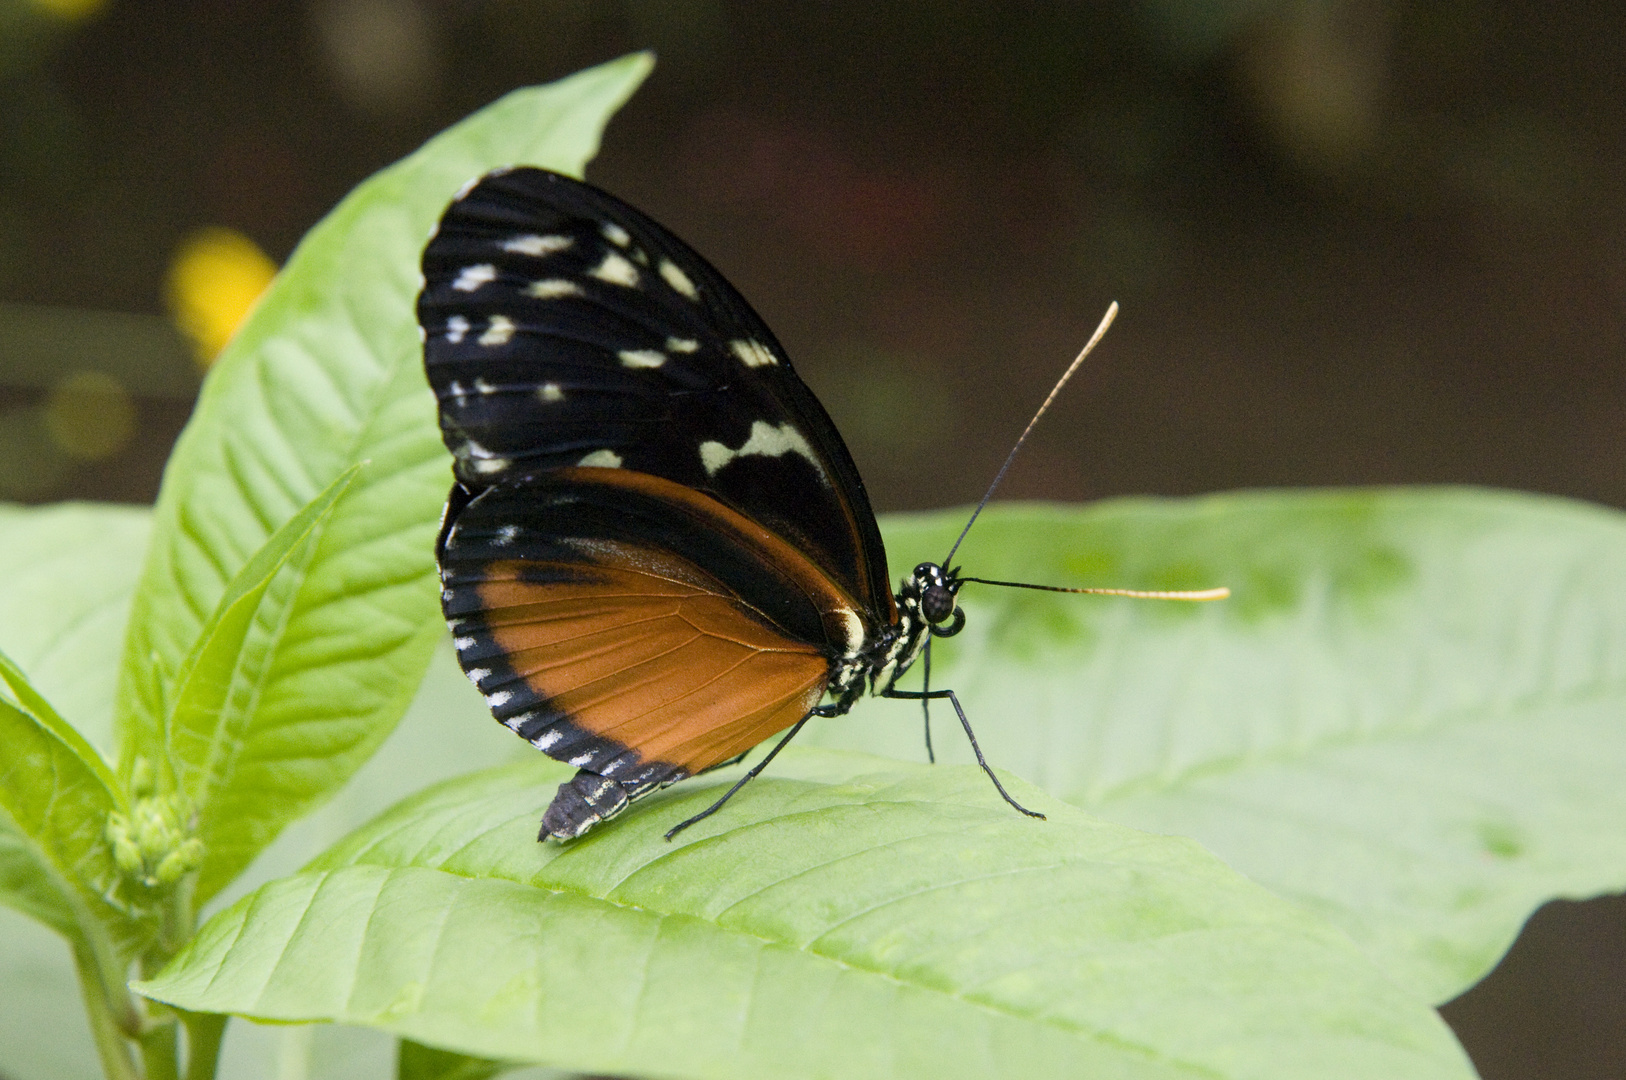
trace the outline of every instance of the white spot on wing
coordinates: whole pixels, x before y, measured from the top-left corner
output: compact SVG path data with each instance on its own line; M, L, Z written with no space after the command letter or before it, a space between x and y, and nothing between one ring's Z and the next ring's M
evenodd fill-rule
M559 384L550 382L544 384L537 390L537 395L542 401L551 403L563 400L565 395Z
M460 459L470 462L474 471L482 475L497 473L507 468L511 461L494 453L470 438L459 446L454 455Z
M736 458L754 455L776 457L789 453L799 454L812 464L822 478L824 471L811 447L802 434L788 422L773 426L759 419L753 423L750 436L740 448L732 449L717 441L703 441L698 450L708 475L714 475Z
M471 668L466 673L468 677L476 686L491 674L490 669L478 668Z
M500 346L507 343L512 337L515 330L515 325L508 317L499 314L495 314L490 317L488 329L477 339L480 345L490 347Z
M631 239L630 235L625 229L615 222L606 221L601 226L601 233L604 237L617 246L623 248L627 247Z
M504 690L500 690L486 695L486 701L488 706L494 709L502 706L512 699L514 695L512 691Z
M454 638L454 646L456 650L461 652L473 647L476 640L474 637L465 636Z
M500 527L497 532L493 543L498 546L506 546L512 544L519 534L519 528L511 524Z
M662 259L659 265L659 272L662 278L676 291L690 300L698 301L699 293L695 286L682 269L668 259Z
M475 390L482 395L488 395L495 392L497 388L492 384L482 378L476 378L474 381Z
M568 249L574 242L572 237L560 235L547 235L528 234L513 237L503 242L502 249L506 252L521 254L534 257L540 257Z
M497 275L496 268L489 263L464 267L452 284L453 289L466 292L473 292L494 280Z
M630 368L659 368L664 364L667 358L663 353L655 350L622 350L618 355L623 366Z
M538 750L546 750L559 741L563 733L560 729L555 728L549 730L531 741Z
M667 350L678 353L687 354L696 352L700 346L697 340L674 337L669 337L665 343Z
M590 752L588 752L569 759L569 765L580 768L591 762L594 755Z
M620 254L612 250L606 253L604 260L595 268L588 273L592 276L609 283L631 288L637 287L640 280L637 268Z
M777 360L769 349L760 343L753 340L735 340L730 343L730 347L736 356L748 367L756 367L777 364Z
M526 295L541 299L556 299L583 295L583 290L574 282L564 279L555 278L534 281L525 288Z
M620 468L624 460L614 452L608 449L601 449L586 455L578 461L578 466L588 467Z
M461 315L454 315L449 318L447 323L446 340L451 343L460 343L471 328L468 319Z

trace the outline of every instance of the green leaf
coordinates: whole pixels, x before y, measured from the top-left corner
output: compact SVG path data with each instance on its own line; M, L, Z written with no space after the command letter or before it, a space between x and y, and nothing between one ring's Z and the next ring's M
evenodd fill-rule
M283 579L285 587L297 589L324 526L362 469L359 465L346 470L315 499L274 533L234 577L183 669L174 709L166 728L166 764L175 772L174 782L198 817L198 830L208 856L201 876L212 884L228 882L302 807L301 792L288 790L286 734L269 727L259 709L265 684L281 657L274 647L294 644L286 638L271 638L272 648L244 648L257 620L264 618L265 597L273 582Z
M94 918L113 936L129 938L135 931L136 915L113 897L121 879L104 834L110 812L125 809L118 781L91 745L59 716L29 684L10 659L0 653L0 680L16 697L12 701L0 696L0 745L6 749L0 761L0 805L8 827L0 831L0 899L78 941L97 932L85 920Z
M515 92L432 140L419 151L363 183L310 232L210 374L193 417L170 459L154 519L153 541L132 612L120 682L121 770L162 745L162 722L173 706L183 665L236 573L275 530L351 464L369 459L369 468L327 525L302 574L278 579L267 591L244 649L272 657L255 705L257 722L284 735L282 746L266 746L266 776L275 771L282 818L315 804L341 784L380 742L405 709L439 632L432 550L436 522L450 477L424 375L413 309L421 245L449 199L461 184L498 164L531 161L578 173L595 150L603 123L648 72L649 58L636 54L548 86ZM198 885L204 898L226 881L230 862L213 862Z
M28 673L30 682L93 744L112 756L112 702L130 603L150 530L150 509L143 507L68 503L34 508L0 505L0 648Z
M46 858L8 814L0 813L0 903L30 917L71 940L80 933L74 904L67 894L68 884L55 873Z
M61 504L41 507L0 506L0 648L28 673L29 683L94 744L110 755L114 689L129 604L149 530L150 510L139 506ZM98 1058L83 1016L79 984L70 951L55 935L1 912L0 939L0 1044L6 1047L4 1070L8 1076L31 1078L99 1075ZM73 889L7 815L0 811L0 901L71 941L82 940L81 919L94 919L92 905L73 895ZM102 910L112 918L116 935L123 916Z
M1230 495L1183 501L1124 500L1078 510L1055 507L1002 508L983 516L957 559L971 575L1049 583L1160 588L1230 585L1232 600L1197 606L965 586L966 632L934 646L934 685L957 689L990 760L1101 816L1142 829L1192 836L1246 875L1340 925L1397 980L1433 1002L1453 998L1493 967L1532 910L1551 897L1586 897L1626 886L1626 592L1626 515L1549 498L1459 488ZM848 717L808 728L809 740L921 760L920 707L868 702ZM890 519L887 538L894 568L942 556L964 519L963 512ZM935 709L939 760L970 761L951 712Z
M914 766L830 752L789 756L783 768L668 845L662 831L715 799L725 778L675 787L569 847L533 842L539 813L569 769L540 760L453 780L405 802L293 877L269 883L210 921L186 951L140 991L177 1005L279 1020L332 1020L372 1026L461 1053L625 1075L1039 1077L1471 1077L1462 1053L1434 1011L1394 987L1337 931L1232 872L1192 842L1106 825L1015 781L1018 795L1052 815L1043 823L1011 813L976 769Z

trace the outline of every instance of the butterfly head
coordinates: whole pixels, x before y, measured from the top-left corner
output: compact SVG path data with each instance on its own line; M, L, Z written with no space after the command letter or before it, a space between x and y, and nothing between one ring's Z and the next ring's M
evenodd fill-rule
M897 598L903 605L917 610L934 637L950 637L960 632L965 622L964 612L957 605L957 594L961 585L957 569L947 569L935 563L927 562L918 565L904 582Z

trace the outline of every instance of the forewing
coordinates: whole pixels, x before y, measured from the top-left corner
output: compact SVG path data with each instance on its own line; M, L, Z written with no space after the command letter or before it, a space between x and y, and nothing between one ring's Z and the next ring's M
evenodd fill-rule
M884 552L871 507L847 449L818 401L797 376L773 335L732 286L688 246L642 214L589 185L536 168L517 168L488 175L451 204L424 255L425 288L418 302L429 378L439 400L441 424L460 481L472 492L565 466L611 466L648 473L710 494L789 541L877 616L890 620L893 609Z

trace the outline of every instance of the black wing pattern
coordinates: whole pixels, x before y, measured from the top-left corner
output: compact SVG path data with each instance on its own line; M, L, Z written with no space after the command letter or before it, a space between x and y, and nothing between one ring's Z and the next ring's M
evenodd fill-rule
M646 216L596 188L538 168L515 168L486 175L451 205L423 256L425 287L419 300L427 369L458 480L472 493L568 466L610 466L651 474L711 495L790 542L844 589L871 618L895 619L884 549L861 479L836 429L762 320L728 282L692 249Z

